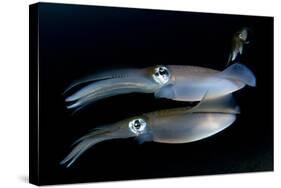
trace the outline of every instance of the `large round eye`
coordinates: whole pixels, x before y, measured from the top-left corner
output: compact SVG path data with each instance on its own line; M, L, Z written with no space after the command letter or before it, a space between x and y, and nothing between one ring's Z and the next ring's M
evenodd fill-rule
M166 84L169 81L170 77L170 73L167 67L163 66L158 66L154 69L155 71L155 72L152 76L154 80L158 83L162 85Z
M129 122L129 127L130 131L136 134L137 135L141 134L145 132L145 129L147 125L146 121L140 118L139 119L135 119Z

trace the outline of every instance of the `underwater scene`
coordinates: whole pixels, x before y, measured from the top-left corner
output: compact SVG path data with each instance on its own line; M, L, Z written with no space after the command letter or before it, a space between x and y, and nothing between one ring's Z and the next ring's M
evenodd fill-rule
M267 171L273 171L273 17L268 17L188 12L93 6L40 3L36 5L38 24L38 51L34 51L38 56L38 126L38 158L38 180L40 185L91 182L173 177Z

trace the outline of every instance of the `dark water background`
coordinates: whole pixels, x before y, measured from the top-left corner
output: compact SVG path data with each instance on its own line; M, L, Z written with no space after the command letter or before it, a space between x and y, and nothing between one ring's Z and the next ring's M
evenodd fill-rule
M209 14L167 11L68 5L39 4L39 46L40 86L40 125L39 140L40 148L39 158L40 184L48 184L137 179L144 178L152 178L215 174L263 171L273 170L273 19L268 17ZM83 154L73 166L67 169L58 164L70 151L70 145L77 139L94 127L114 122L146 112L183 105L177 102L157 99L151 94L132 94L113 97L98 102L73 116L65 107L63 92L66 87L75 80L100 70L124 67L145 67L158 64L171 64L204 66L220 70L225 69L233 33L245 26L251 28L250 37L251 43L246 46L241 61L253 71L257 79L257 88L246 87L234 94L241 108L241 114L232 126L212 137L192 143L174 145L154 143L145 143L140 145L133 139L108 141L98 144Z

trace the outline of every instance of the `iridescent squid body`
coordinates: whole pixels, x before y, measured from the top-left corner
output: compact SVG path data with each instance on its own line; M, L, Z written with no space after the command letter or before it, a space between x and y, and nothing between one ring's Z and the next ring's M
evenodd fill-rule
M122 94L133 93L154 93L156 98L164 98L179 101L201 101L208 90L208 98L214 98L226 95L236 91L242 88L246 85L255 86L256 82L254 74L244 65L236 63L230 66L223 71L220 71L208 68L195 66L177 65L162 65L140 69L128 69L116 71L110 71L102 74L94 75L86 79L76 82L67 89L65 93L66 95L67 108L77 110L93 102L109 97ZM81 87L77 92L70 92L74 87Z
M123 139L135 137L140 143L152 141L154 142L175 144L182 143L187 143L203 139L213 135L223 130L232 124L235 120L236 116L239 112L239 108L233 99L231 95L215 98L217 99L206 99L208 95L205 95L204 99L194 107L190 108L177 108L157 111L143 114L143 115L126 119L110 125L102 126L85 135L75 142L75 145L71 152L60 162L67 167L71 166L84 152L96 144L107 140L116 139Z

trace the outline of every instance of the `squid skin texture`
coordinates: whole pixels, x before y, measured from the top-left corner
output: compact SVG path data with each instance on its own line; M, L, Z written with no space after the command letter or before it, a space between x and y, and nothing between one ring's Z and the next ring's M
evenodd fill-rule
M74 147L70 153L61 161L61 165L65 165L67 167L71 166L83 153L96 144L107 140L116 139L124 139L134 137L141 143L151 141L162 143L167 143L174 144L191 142L203 139L211 136L223 130L232 124L235 120L236 116L239 112L239 108L230 94L216 99L206 99L206 97L196 106L192 108L177 108L147 113L140 116L132 117L116 123L98 128L94 130L82 137L74 143Z
M68 88L66 94L76 86L82 85L88 82L88 84L72 94L66 97L67 108L72 109L78 109L98 100L117 95L129 93L154 93L156 98L164 98L179 101L201 101L206 92L208 91L208 97L214 98L232 93L242 88L246 85L254 87L256 84L256 80L254 74L244 65L236 63L230 66L223 71L219 71L203 67L194 66L176 65L158 66L141 69L132 69L107 72L103 74L91 77L85 80L80 81Z
M168 143L185 143L192 142L206 138L215 134L221 131L230 125L234 122L236 118L236 114L209 113L193 113L191 114L181 115L159 119L158 121L154 123L152 127L153 137L153 142ZM172 124L172 129L170 128Z

